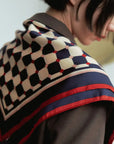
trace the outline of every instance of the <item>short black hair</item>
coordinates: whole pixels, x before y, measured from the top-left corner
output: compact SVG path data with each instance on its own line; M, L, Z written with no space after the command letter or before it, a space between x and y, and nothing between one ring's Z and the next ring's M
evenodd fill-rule
M43 0L52 8L60 11L64 11L66 7L66 6L69 2L69 0Z
M98 18L95 27L96 25L96 33L99 37L101 34L101 32L104 26L104 25L108 19L112 17L114 14L114 0L90 0L90 2L88 4L85 15L86 21L88 26L91 31L92 29L92 19L93 15L97 8L101 8L101 12ZM66 6L69 2L69 0L43 0L52 8L60 11L64 11L66 7ZM82 3L86 1L85 0L81 0L78 6L77 10L76 14L77 12L77 17L76 17L78 20L78 11Z
M99 37L100 36L103 28L107 20L113 16L114 16L114 0L90 0L90 1L87 7L86 12L86 16L85 14L86 20L86 21L90 29L92 30L92 19L93 15L96 10L96 9L100 8L101 10L100 15L99 15L95 25L96 27L96 33Z

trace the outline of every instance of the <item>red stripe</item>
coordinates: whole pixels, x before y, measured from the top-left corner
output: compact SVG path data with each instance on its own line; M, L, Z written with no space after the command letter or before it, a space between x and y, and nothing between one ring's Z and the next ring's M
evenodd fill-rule
M0 141L2 141L1 130L0 131Z
M112 90L114 93L114 88L108 85L104 84L92 84L94 85L89 85L73 89L66 92L64 92L55 96L52 97L48 100L41 104L39 108L37 109L32 113L28 116L22 119L20 123L16 125L6 133L2 136L2 140L3 138L4 140L10 136L21 127L36 115L40 111L45 107L50 104L58 100L62 99L66 97L74 94L77 93L83 92L89 90L104 88ZM107 100L111 100L110 99L108 95ZM114 101L114 98L112 98L111 101Z
M106 100L105 101L108 99L109 101L109 99L114 101L114 99L111 98L113 97L108 98L110 97L104 95L100 97L91 98L86 100L80 100L80 101L69 104L68 104L64 106L59 107L49 112L42 116L34 126L28 135L27 135L22 139L21 140L19 143L20 144L24 144L28 139L34 131L39 125L41 123L45 120L50 118L51 117L66 111L71 109L76 108L80 106L82 106L90 103L95 102L102 100Z
M112 144L114 140L114 130L112 134L110 137L108 144Z

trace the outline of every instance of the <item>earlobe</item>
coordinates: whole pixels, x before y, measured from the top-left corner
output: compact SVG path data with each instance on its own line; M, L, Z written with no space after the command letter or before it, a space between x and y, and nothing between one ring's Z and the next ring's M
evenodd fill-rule
M107 29L109 31L114 32L114 24L110 24Z
M107 28L108 31L114 32L114 17L113 17Z

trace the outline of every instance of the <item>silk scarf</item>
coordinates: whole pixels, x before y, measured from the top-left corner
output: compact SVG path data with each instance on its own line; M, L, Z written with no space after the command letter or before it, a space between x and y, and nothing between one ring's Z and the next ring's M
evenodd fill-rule
M24 24L26 31L16 31L16 39L11 42L6 43L0 51L0 141L1 143L5 141L17 143L22 144L27 142L32 134L44 120L48 119L51 117L68 110L72 109L91 103L99 101L110 101L114 102L114 88L111 83L107 75L99 64L91 57L81 49L81 48L64 36L58 33L51 28L37 21L33 20L26 20Z

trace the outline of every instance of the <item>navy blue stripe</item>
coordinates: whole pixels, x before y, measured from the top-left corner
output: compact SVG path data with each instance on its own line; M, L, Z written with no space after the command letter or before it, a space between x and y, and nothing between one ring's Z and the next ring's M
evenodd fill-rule
M108 77L107 76L100 73L94 72L89 72L87 73L86 73L70 77L63 81L51 87L46 90L41 94L40 93L39 98L41 98L42 99L43 97L43 101L44 101L48 99L49 99L49 98L69 90L73 90L72 89L84 86L95 84L106 84L112 86L112 85ZM96 78L97 76L97 80Z
M114 93L111 91L107 89L94 89L96 90L92 90L79 93L68 96L62 99L55 102L54 102L43 109L40 113L39 117L43 116L43 115L52 110L61 106L62 106L72 103L77 102L81 100L84 100L84 98L86 102L86 99L97 97L99 96L99 97L103 95L110 96L110 97L114 97Z
M88 72L90 73L86 73L79 75L73 76L53 86L44 91L38 96L33 100L24 106L23 109L21 109L15 113L16 114L11 117L15 119L14 120L15 126L17 122L18 124L18 119L15 117L18 116L25 117L31 113L36 109L44 102L50 98L59 94L67 91L76 88L83 86L85 86L91 84L107 84L111 85L110 81L109 81L108 77L100 73L92 72ZM82 93L79 93L80 97L78 98L83 98ZM11 125L10 125L6 128L10 129ZM8 119L7 123L8 122L13 120L9 119ZM97 76L97 80L96 78ZM32 110L31 108L32 106Z

